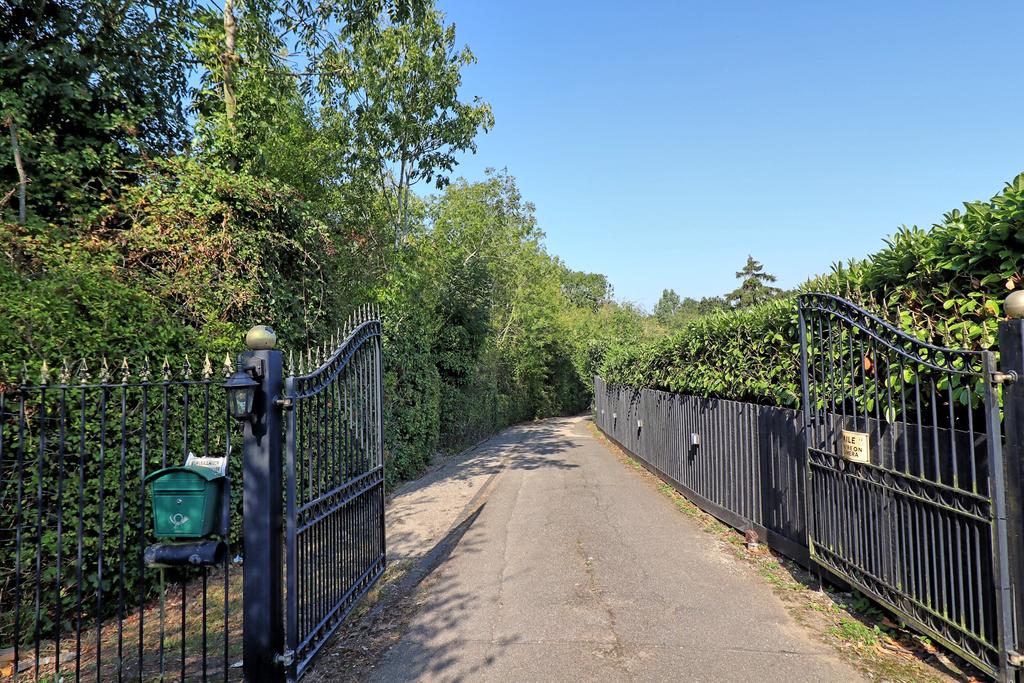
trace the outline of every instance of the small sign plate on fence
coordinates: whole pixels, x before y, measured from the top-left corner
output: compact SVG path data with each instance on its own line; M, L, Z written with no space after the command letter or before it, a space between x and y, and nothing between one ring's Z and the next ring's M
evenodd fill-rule
M842 430L842 457L848 460L861 463L870 463L870 451L869 434L859 432Z

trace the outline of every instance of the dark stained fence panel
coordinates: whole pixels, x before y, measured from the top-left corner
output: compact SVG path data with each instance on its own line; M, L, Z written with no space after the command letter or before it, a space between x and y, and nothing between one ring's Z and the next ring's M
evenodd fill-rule
M595 417L598 427L644 464L709 513L742 530L754 529L764 541L800 561L807 562L804 492L806 474L800 412L788 409L608 385L599 377L595 379ZM690 445L693 434L699 435L700 445Z

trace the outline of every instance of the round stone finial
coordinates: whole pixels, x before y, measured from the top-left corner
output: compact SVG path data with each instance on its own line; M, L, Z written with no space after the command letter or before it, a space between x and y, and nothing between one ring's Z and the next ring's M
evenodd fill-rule
M276 346L277 340L276 334L271 327L264 325L255 325L245 334L245 343L247 347L253 350L267 350L272 349Z
M1004 313L1010 318L1024 318L1024 290L1017 290L1008 295L1004 303Z

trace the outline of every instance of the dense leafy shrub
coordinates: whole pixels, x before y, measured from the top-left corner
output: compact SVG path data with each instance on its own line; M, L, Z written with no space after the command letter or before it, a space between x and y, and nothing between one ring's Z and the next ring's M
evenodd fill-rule
M718 313L690 322L680 333L652 343L619 350L609 355L602 367L602 376L610 383L653 388L674 392L785 406L797 405L799 393L799 375L798 356L793 347L798 340L794 317L795 303L791 297L727 313Z
M1002 301L1007 292L1024 286L1024 174L1020 174L989 202L971 202L945 215L943 221L929 230L902 227L881 251L863 260L834 266L832 273L809 280L800 290L829 292L850 298L921 339L944 347L982 349L995 348ZM795 299L787 298L744 309L720 313L696 320L668 339L627 348L608 356L599 369L608 382L790 407L799 402L799 365Z

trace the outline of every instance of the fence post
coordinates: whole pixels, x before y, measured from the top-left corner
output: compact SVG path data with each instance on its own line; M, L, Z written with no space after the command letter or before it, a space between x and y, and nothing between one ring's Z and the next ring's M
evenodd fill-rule
M260 384L255 393L251 420L244 423L243 470L243 539L244 543L243 616L243 668L247 683L277 683L285 680L283 591L282 514L282 409L276 403L282 391L283 357L280 351L266 348L266 344L252 343L247 335L247 344L253 349L241 355L242 367L253 369Z
M1010 319L999 322L1000 376L1003 380L1004 438L1004 450L1008 552L1013 600L1012 610L1015 634L1007 634L1006 641L1011 665L1020 666L1019 639L1024 632L1024 505L1022 499L1024 480L1024 290L1009 295L1003 308ZM1021 670L1017 668L1017 681L1024 681Z

